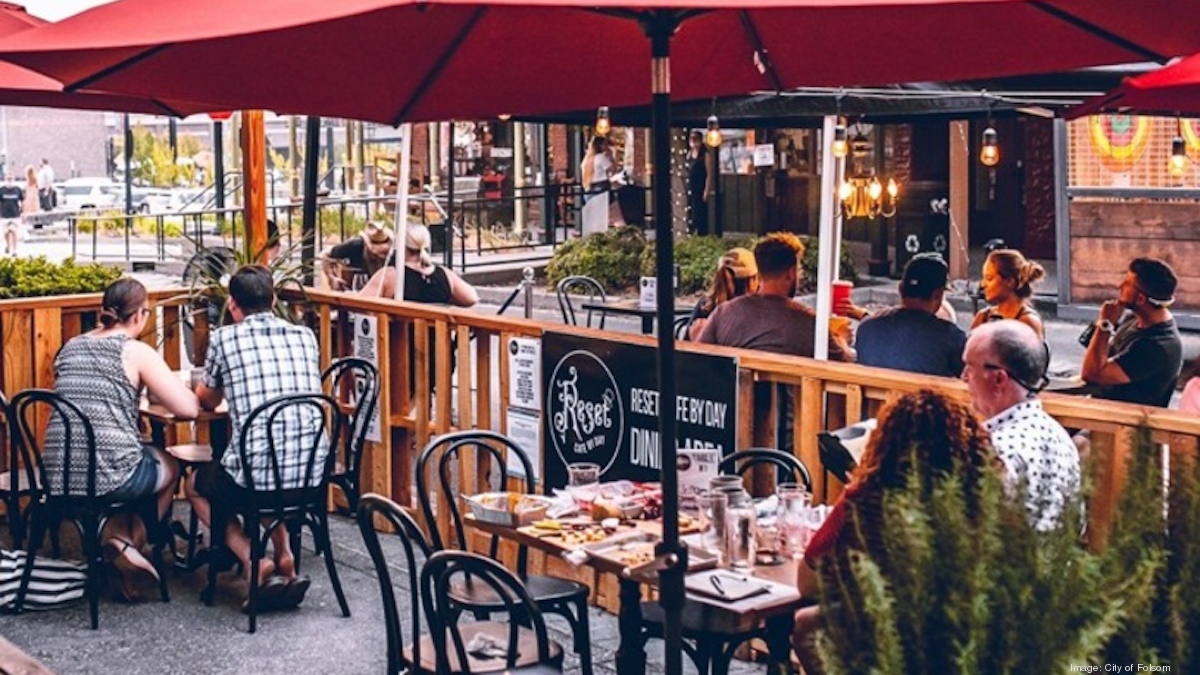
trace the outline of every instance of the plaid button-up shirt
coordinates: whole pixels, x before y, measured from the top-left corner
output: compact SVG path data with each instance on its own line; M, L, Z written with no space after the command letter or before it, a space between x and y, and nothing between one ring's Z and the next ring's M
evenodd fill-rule
M208 350L203 382L209 388L222 388L229 407L232 431L231 446L222 458L222 465L239 484L246 485L237 447L243 423L253 410L268 400L285 394L321 393L318 347L313 333L305 327L293 325L267 312L251 314L238 324L221 328L213 334ZM327 440L322 429L322 419L311 408L293 408L278 416L275 437L283 486L276 486L271 470L265 415L256 421L248 439L247 455L256 490L304 488L305 458L317 435L322 436L314 471L314 482L319 479L321 466L328 452Z

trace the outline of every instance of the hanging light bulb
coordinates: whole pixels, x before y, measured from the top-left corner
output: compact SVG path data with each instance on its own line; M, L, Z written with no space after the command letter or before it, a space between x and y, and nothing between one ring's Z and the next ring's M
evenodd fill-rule
M596 136L605 136L611 131L611 124L608 106L601 106L598 110L594 129Z
M711 115L707 118L705 138L705 144L711 148L715 148L720 146L723 140L722 134L720 129L718 117L715 115Z
M832 146L832 153L834 157L841 158L846 157L849 149L847 128L843 119L839 117L835 127Z
M1188 158L1186 152L1186 145L1184 140L1181 136L1177 136L1172 139L1171 149L1170 168L1171 174L1176 177L1183 177L1187 164Z
M982 141L979 159L982 164L989 167L994 167L1000 162L1000 150L998 144L998 135L995 129L989 125L982 134Z

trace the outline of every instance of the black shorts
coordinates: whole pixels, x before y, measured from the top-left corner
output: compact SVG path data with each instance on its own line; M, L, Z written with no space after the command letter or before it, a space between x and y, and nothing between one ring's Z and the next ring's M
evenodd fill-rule
M219 462L214 461L203 465L197 470L195 484L198 493L209 501L214 511L220 510L225 513L245 510L251 506L250 491L246 488L238 484Z

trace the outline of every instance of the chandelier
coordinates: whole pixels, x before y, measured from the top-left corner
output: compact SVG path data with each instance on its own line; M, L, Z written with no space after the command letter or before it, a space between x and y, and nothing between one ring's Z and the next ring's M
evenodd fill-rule
M844 219L865 217L873 220L880 217L889 218L895 215L899 191L899 187L894 178L888 178L885 185L876 174L873 146L859 123L851 141L847 161L846 176L839 188L839 195Z

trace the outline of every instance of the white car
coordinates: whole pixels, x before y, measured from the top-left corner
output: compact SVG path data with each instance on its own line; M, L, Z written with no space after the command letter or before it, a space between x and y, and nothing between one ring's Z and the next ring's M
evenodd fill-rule
M71 211L91 210L118 207L123 196L123 186L104 178L73 178L56 185L60 197L59 208Z

